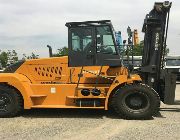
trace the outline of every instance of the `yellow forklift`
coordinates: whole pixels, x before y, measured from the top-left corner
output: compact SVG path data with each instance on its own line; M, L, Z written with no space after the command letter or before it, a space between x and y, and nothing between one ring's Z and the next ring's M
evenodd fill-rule
M69 52L68 56L60 57L54 57L32 60L20 61L6 68L3 73L0 74L0 117L12 117L21 113L23 109L42 108L72 108L95 109L101 109L108 110L112 108L120 117L128 119L147 119L151 117L159 110L160 104L160 100L166 103L172 103L174 99L175 86L172 74L165 71L162 66L163 64L164 50L166 46L166 40L168 25L169 10L171 6L171 2L164 2L162 3L155 3L155 4L151 12L146 16L143 28L145 34L143 58L143 64L137 74L132 72L131 68L123 66L122 62L115 39L113 27L110 20L78 22L70 22L66 23L68 30L68 46Z

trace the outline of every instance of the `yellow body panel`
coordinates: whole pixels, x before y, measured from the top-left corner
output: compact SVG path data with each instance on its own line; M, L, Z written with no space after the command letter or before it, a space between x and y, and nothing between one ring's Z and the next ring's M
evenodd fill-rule
M10 85L14 87L19 90L19 91L22 95L24 100L24 108L26 109L30 109L32 105L33 105L31 100L30 97L33 93L31 88L30 86L30 82L28 78L21 74L15 73L1 73L0 76L0 83L8 83L8 85Z
M108 110L108 103L110 95L112 92L116 87L120 87L122 84L126 83L127 84L131 84L135 81L141 81L141 79L139 75L131 75L129 79L127 76L128 75L120 75L116 77L116 78L110 87L108 92L107 95L105 103L105 109ZM119 82L116 82L117 81Z
M103 66L100 76L96 76L100 73L100 66L92 66L84 67L82 73L82 77L80 77L80 81L78 76L81 71L81 67L68 67L68 57L60 57L56 58L51 58L41 59L29 60L25 62L13 73L0 73L0 83L6 83L14 87L19 90L23 97L24 101L24 109L37 108L85 108L108 109L108 100L112 92L115 88L120 86L125 83L133 83L133 81L141 81L141 78L137 75L131 75L128 79L128 70L124 67L115 67ZM102 105L98 107L93 106L91 107L86 107L76 106L76 99L85 99L100 99ZM94 96L91 94L88 96L83 96L81 93L81 89L89 89L90 91L95 88L99 89L102 93L98 96ZM79 84L78 85L78 80L79 80Z

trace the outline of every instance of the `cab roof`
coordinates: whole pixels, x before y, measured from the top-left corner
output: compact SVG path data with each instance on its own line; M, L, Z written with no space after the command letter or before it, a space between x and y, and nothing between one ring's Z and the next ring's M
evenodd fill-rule
M101 20L97 21L90 21L76 22L68 22L64 25L67 27L77 27L80 26L78 27L85 26L89 26L104 25L108 25L106 24L111 25L112 25L111 22L111 20Z

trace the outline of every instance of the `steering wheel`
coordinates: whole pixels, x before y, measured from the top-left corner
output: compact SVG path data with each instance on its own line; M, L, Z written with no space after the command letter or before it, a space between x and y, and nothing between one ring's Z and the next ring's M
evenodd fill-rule
M101 45L100 47L99 45L99 52L101 53L108 54L112 54L113 53L113 49L109 46L105 45Z
M83 51L85 54L90 54L92 51L92 42L89 42L86 46Z

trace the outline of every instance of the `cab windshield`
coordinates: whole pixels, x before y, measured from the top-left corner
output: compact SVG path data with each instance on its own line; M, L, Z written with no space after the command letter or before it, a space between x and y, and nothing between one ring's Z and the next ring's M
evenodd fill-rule
M113 36L112 32L109 26L100 26L96 27L97 35L96 33L97 46L97 50L96 48L97 53L110 54L117 54L114 43Z

